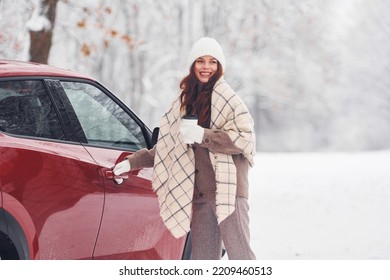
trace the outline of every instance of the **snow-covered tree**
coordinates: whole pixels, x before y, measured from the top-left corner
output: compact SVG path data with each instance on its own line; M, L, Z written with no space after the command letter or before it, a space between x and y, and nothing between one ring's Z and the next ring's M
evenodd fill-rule
M55 22L56 14L56 8L58 0L33 0L34 8L31 17L27 23L27 27L30 35L30 39L29 60L35 62L47 64L52 43L53 31Z

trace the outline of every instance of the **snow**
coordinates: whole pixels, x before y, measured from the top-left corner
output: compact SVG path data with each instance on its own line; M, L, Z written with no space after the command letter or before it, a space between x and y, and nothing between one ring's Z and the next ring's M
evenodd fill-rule
M252 246L258 259L277 260L301 259L308 260L355 260L390 259L390 173L387 169L390 165L390 151L380 151L376 152L342 153L257 153L255 161L255 166L250 172L250 195L249 193L251 238Z
M36 14L32 17L31 18L26 24L27 29L31 31L38 32L44 30L48 30L51 28L51 24L47 18Z
M48 30L51 28L51 24L48 18L40 14L41 1L39 0L35 0L31 2L33 2L35 7L32 14L31 18L27 21L26 26L27 29L34 32L38 32L44 30Z

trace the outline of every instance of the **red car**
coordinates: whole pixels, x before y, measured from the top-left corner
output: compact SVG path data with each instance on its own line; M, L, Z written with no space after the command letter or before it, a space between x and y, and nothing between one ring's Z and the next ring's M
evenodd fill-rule
M152 168L129 172L124 180L114 178L111 169L115 164L134 151L152 146L152 134L142 121L111 92L94 79L78 73L45 65L16 61L0 60L0 259L190 259L190 235L176 240L165 227L159 215L159 206L157 198L151 187Z

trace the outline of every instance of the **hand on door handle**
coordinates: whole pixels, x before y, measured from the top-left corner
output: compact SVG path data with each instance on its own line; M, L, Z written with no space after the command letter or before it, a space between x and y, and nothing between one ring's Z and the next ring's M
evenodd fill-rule
M129 172L131 170L131 166L130 163L128 159L125 159L114 166L113 171L115 175L120 175L124 173Z
M106 170L105 173L106 178L108 179L112 179L118 184L122 184L124 180L124 179L128 179L128 176L126 175L115 175L113 170Z

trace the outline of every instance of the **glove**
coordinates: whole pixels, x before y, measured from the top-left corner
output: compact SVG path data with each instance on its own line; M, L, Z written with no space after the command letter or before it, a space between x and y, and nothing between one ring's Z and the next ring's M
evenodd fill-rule
M203 139L204 132L204 128L198 125L194 124L183 123L180 128L180 132L182 135L185 143L189 144L193 144L194 142L199 143L201 143Z
M125 159L125 160L121 162L114 166L113 171L114 174L116 175L120 175L124 173L129 172L131 168L130 163L128 159Z

